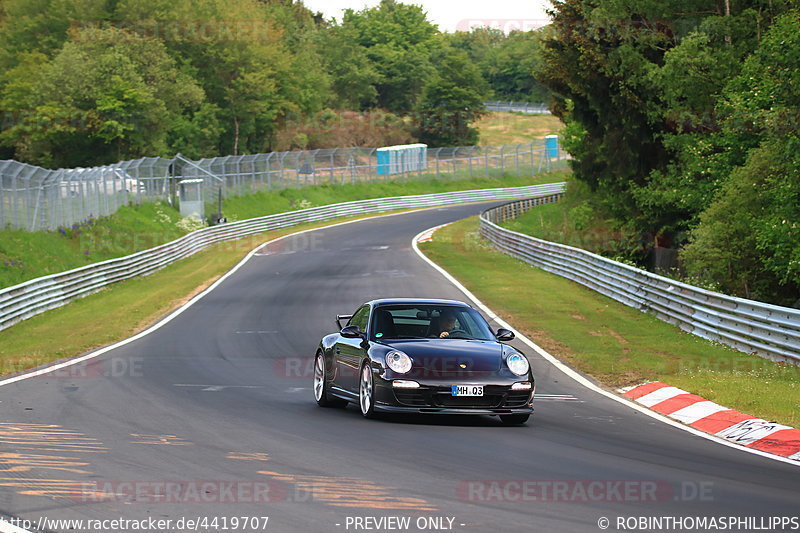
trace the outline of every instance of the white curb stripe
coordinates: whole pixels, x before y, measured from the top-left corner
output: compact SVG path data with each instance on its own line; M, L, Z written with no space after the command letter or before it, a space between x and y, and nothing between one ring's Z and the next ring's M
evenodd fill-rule
M428 242L432 241L432 239L434 232L438 229L442 227L443 226L437 226L435 227L425 231L422 235L418 237L418 242Z
M799 462L769 453L736 444L680 423L666 416L638 404L624 397L619 396L599 387L580 374L569 367L512 327L481 301L462 284L448 272L422 253L418 246L417 239L423 232L412 238L412 248L419 257L442 275L464 294L480 309L485 313L488 318L495 321L502 327L514 331L517 338L527 345L553 366L582 386L610 399L627 406L645 415L671 426L705 439L730 448L799 467Z
M692 424L700 420L715 414L719 412L729 410L728 408L707 400L705 401L701 401L681 409L670 414L669 416L686 424Z
M686 391L675 387L664 387L638 398L636 401L641 404L648 407L652 407L662 402L670 399L682 394L690 394Z
M800 452L798 452L789 457L790 460L799 461L800 461Z

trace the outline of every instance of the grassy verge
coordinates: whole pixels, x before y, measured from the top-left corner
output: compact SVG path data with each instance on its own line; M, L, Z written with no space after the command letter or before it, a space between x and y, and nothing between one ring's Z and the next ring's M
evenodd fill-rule
M474 124L479 131L481 145L491 145L529 143L533 140L542 138L550 134L556 134L565 126L557 117L550 115L527 115L519 113L505 112L494 112L488 114Z
M129 254L168 242L199 227L188 220L181 220L177 211L165 203L144 203L140 205L124 207L112 216L93 219L72 227L50 232L0 231L0 288L11 286L38 277ZM445 181L395 182L337 186L323 185L270 193L260 192L245 196L226 199L223 208L225 215L232 221L351 200L485 188L510 187L564 180L564 171L519 178L511 177Z
M630 262L641 257L643 244L641 235L621 227L618 221L605 217L597 207L593 205L593 195L585 184L577 180L568 178L568 188L562 200L556 203L548 204L530 210L516 218L505 221L501 225L509 229L547 240L577 247L609 257Z
M250 251L260 244L283 235L309 228L324 226L331 223L316 223L288 228L215 245L190 257L177 262L149 276L135 278L118 283L99 292L29 319L0 332L0 376L31 368L60 359L78 355L128 337L144 329L206 288L234 266Z
M734 409L800 428L800 368L791 365L777 364L754 356L750 356L686 333L649 315L623 305L558 276L542 271L494 250L479 238L477 218L470 218L437 231L433 241L420 246L427 255L457 278L489 306L552 354L609 387L632 385L649 380L660 380Z

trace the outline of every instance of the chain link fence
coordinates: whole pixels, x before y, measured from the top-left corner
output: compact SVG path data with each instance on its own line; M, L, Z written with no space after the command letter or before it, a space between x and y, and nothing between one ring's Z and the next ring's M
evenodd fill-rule
M50 170L9 160L0 161L0 227L30 231L54 230L80 223L90 218L113 214L123 205L162 201L178 207L178 182L187 179L202 179L202 201L212 205L220 198L245 195L260 191L276 191L322 184L339 185L376 182L493 177L530 175L566 167L566 155L560 150L546 151L543 139L524 144L427 149L426 168L392 175L379 175L376 148L340 148L220 157L193 161L178 154L172 159L156 157L126 161L103 167Z

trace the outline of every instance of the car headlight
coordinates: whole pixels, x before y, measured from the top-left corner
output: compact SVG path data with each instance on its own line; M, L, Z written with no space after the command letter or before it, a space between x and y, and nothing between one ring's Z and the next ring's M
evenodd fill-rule
M386 362L390 369L398 373L403 374L409 372L412 367L412 362L408 355L403 352L396 350L386 353Z
M525 357L518 353L511 353L506 359L506 363L511 372L519 376L522 376L527 374L529 370L529 363Z

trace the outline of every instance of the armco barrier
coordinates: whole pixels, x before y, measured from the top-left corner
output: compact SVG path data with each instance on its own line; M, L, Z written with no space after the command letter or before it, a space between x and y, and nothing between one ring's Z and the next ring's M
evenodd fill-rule
M717 293L689 285L617 262L577 248L546 241L500 227L497 223L515 217L542 200L531 199L513 202L484 211L480 218L480 233L502 251L540 268L567 278L641 311L654 313L657 317L695 335L725 344L746 353L752 353L769 359L800 364L800 310L776 306Z
M305 223L333 220L341 217L384 212L399 209L420 208L483 201L499 200L533 196L544 196L563 192L565 183L550 184L510 188L488 189L364 200L335 204L262 217L200 229L166 244L130 255L39 278L0 290L0 331L15 323L43 312L63 305L76 298L93 293L117 281L149 274L180 259L187 257L215 243Z

